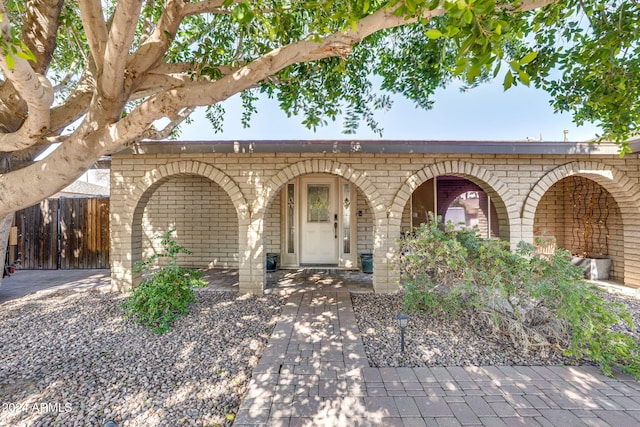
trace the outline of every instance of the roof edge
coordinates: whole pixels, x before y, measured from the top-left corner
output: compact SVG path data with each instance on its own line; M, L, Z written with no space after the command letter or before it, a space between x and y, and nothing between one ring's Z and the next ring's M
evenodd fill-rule
M576 155L619 155L619 146L614 143L570 142L491 141L434 140L430 141L408 140L280 140L236 141L175 141L141 142L127 146L116 154L175 154L220 153L253 154L264 153L334 153L409 154L505 154ZM633 153L640 151L640 140L630 142Z

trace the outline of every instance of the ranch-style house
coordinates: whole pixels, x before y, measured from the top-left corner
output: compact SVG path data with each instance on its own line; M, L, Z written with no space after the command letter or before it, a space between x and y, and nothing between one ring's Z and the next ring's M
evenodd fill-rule
M514 247L521 241L537 244L543 253L549 246L566 248L582 259L606 259L610 266L604 277L634 287L640 287L640 139L631 142L632 153L620 158L616 144L604 143L489 141L252 141L135 143L111 157L111 266L113 286L125 291L141 279L132 274L133 265L159 248L155 237L174 227L176 239L194 253L183 262L198 268L237 268L240 292L263 293L266 277L266 254L277 254L280 268L303 268L307 266L331 266L337 269L361 269L360 254L372 254L373 286L375 292L393 292L399 288L399 271L394 266L402 236L428 219L428 211L467 225L477 225L484 237L505 239Z

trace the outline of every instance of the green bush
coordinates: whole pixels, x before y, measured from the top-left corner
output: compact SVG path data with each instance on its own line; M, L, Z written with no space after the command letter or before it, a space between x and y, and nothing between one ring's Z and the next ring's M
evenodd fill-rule
M194 288L207 286L208 282L201 280L203 273L196 270L184 268L177 265L177 258L179 254L191 254L192 252L177 243L171 236L175 229L171 229L166 233L155 238L161 239L163 251L155 254L143 261L136 263L133 272L143 274L143 282L133 289L131 294L122 306L125 310L125 315L131 318L136 322L153 328L153 331L160 334L166 332L176 319L189 311L188 305L196 301ZM167 263L155 269L156 262L158 258L168 258Z
M459 307L457 293L464 282L465 272L463 268L468 257L468 252L463 243L472 239L469 231L456 231L452 222L444 225L431 216L431 220L428 224L424 224L410 236L406 237L402 242L402 255L400 259L401 275L405 292L404 303L407 309L414 310L426 309L448 312L455 312Z
M613 330L612 326L621 322L633 327L631 316L625 306L605 300L599 288L584 281L582 269L571 264L568 251L559 250L549 258L535 254L533 246L521 242L516 252L512 252L507 241L481 239L476 230L456 230L452 223L443 224L441 218L431 216L430 222L402 241L402 255L400 259L401 278L405 291L405 304L408 309L428 311L443 310L453 314L461 310L473 312L473 319L487 327L495 338L507 339L516 347L525 351L547 352L552 347L560 347L567 355L597 362L605 375L612 375L613 366L640 379L640 348L634 338Z

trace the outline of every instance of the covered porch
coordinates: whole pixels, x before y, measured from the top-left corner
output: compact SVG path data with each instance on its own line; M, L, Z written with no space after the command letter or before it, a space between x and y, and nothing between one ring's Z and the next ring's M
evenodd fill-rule
M588 243L601 257L606 249L612 261L611 280L635 287L640 287L640 255L635 248L640 247L640 194L637 190L640 162L636 156L618 157L615 144L594 146L580 143L456 142L419 141L411 142L264 142L246 143L230 142L140 143L112 157L111 260L112 286L125 291L140 280L131 272L134 264L161 249L153 238L175 227L177 241L195 254L180 261L186 266L207 269L237 269L240 292L263 293L269 289L268 255L277 255L279 269L309 271L315 267L330 268L345 274L361 274L360 255L371 254L373 274L370 279L374 292L387 293L399 290L397 261L401 237L426 220L429 211L469 226L477 225L484 237L507 240L514 249L520 241L534 243L539 229L554 233L559 246L578 251L579 247L564 230L581 222L592 238ZM575 209L567 193L586 181L598 183L598 202L588 202ZM601 215L572 218L574 211L591 212L600 205ZM569 177L580 177L581 181L567 186ZM574 199L590 201L592 197L586 193Z

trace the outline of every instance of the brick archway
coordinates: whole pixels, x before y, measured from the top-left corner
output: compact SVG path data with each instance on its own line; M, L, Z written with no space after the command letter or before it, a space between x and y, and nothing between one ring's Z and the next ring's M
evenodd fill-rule
M140 179L125 201L123 208L118 212L119 218L111 223L119 223L118 228L112 232L112 245L120 248L112 257L111 265L113 286L119 289L129 289L137 280L132 274L132 268L141 257L142 251L142 219L145 207L153 194L159 187L171 177L182 176L199 176L207 179L218 185L228 196L236 211L239 226L249 222L249 209L245 197L236 183L222 171L208 164L199 161L185 160L165 164L147 172Z
M373 209L375 220L379 219L386 218L386 209L381 196L378 190L371 180L367 177L366 172L357 170L346 164L334 160L324 159L314 159L299 162L288 166L280 171L268 181L264 188L262 197L258 198L253 208L253 213L264 211L281 188L289 181L293 179L304 175L321 173L326 174L336 175L354 184L365 196L369 205Z
M623 229L621 234L625 237L622 244L623 251L622 258L622 269L624 273L624 284L636 287L640 286L640 266L636 257L637 249L640 245L640 195L637 191L637 183L615 167L598 162L592 161L590 162L572 162L557 167L545 174L533 187L528 194L523 204L521 213L523 228L523 234L530 242L533 237L533 230L535 217L538 206L543 197L552 186L566 178L573 176L579 176L592 180L604 188L615 201L620 213Z
M622 212L637 214L640 209L640 195L634 187L638 186L630 178L614 167L598 162L573 162L559 166L548 172L534 185L527 195L523 204L521 214L523 225L533 227L534 218L538 204L546 192L555 184L565 178L576 175L591 179L601 185L614 197Z
M474 183L490 196L500 218L505 218L500 223L500 229L505 231L504 238L514 245L520 240L520 235L515 226L519 220L518 211L514 196L505 183L501 182L499 178L486 169L476 164L460 160L453 160L428 165L408 178L396 194L389 211L389 216L400 221L405 207L414 191L421 185L431 179L439 176L450 175L462 177Z
M168 177L181 175L195 175L204 177L219 185L229 196L236 210L239 219L248 217L248 205L245 198L237 184L227 175L219 169L208 164L197 161L186 160L182 161L169 163L147 172L140 180L138 184L132 192L131 197L127 202L127 211L135 211L140 205L144 203L157 187Z
M290 180L310 174L328 174L340 177L353 184L365 197L367 203L372 210L374 235L373 240L373 252L374 262L373 283L374 289L378 292L386 292L397 289L394 279L390 279L390 270L387 266L392 258L389 249L396 236L391 237L389 232L386 201L372 180L367 175L365 171L357 170L350 165L329 159L309 159L289 165L281 170L266 183L261 196L256 199L252 209L252 225L257 228L253 231L253 235L260 235L263 231L264 217L266 210L280 190ZM259 274L256 270L254 274Z

